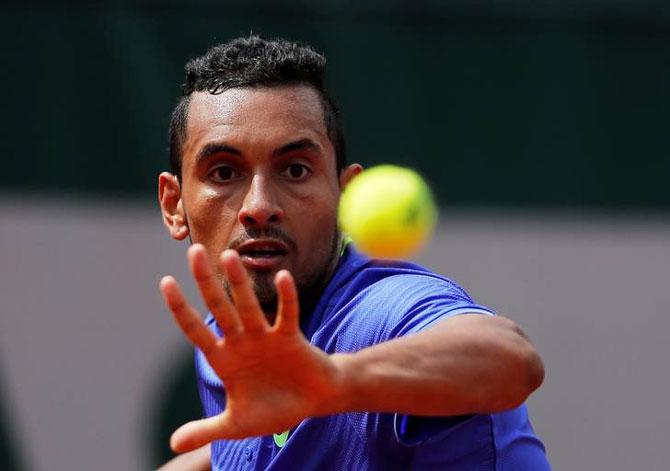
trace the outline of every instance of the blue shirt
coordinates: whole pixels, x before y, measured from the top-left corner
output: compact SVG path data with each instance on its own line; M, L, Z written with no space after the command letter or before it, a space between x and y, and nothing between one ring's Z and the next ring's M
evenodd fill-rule
M550 469L543 446L530 425L526 407L522 406L505 412L457 417L420 417L383 413L347 413L326 417L306 419L289 432L288 439L280 448L273 436L217 441L212 444L212 467L216 470L379 470L410 469L470 471L542 471ZM441 320L463 313L493 314L488 309L475 303L464 290L451 281L414 264L373 260L357 253L350 244L343 255L336 271L311 315L302 315L301 328L311 343L328 353L353 352L378 343L422 330ZM196 351L196 365L199 390L206 417L219 414L226 408L224 387L200 351ZM222 335L211 315L206 320L209 328Z

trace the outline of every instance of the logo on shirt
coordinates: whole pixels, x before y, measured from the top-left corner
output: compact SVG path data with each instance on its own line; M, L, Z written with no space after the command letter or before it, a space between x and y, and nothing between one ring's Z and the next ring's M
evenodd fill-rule
M279 434L276 434L278 433L273 434L274 443L275 443L277 447L282 448L285 444L288 438L289 432L289 430L287 430Z

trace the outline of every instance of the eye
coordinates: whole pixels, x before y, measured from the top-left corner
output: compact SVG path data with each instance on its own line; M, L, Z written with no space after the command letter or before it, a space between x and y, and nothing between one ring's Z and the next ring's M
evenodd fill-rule
M310 171L308 167L302 164L295 163L290 165L284 170L283 174L287 176L293 180L301 180L307 177Z
M230 181L238 177L239 173L233 168L229 166L220 166L213 169L210 173L210 178L217 182L225 182Z

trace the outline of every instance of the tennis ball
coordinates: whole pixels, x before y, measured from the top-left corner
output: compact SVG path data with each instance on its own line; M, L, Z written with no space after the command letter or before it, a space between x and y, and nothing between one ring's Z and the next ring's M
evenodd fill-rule
M363 252L374 257L385 258L403 258L416 253L425 243L433 232L437 219L437 209L431 192L425 181L414 170L391 165L379 165L364 171L349 182L341 197L339 207L339 223L342 230L351 237L358 248Z

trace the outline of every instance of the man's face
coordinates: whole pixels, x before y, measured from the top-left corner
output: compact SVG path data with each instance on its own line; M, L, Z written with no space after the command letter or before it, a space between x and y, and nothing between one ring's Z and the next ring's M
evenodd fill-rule
M189 107L186 138L182 151L181 186L177 183L180 200L174 211L183 213L184 228L175 239L190 236L193 242L203 244L214 263L225 248L236 249L253 280L259 301L266 311L272 311L275 303L274 276L279 269L288 269L294 276L303 300L309 300L309 294L316 295L331 272L336 261L339 240L336 219L341 185L361 169L348 169L338 178L334 149L328 137L319 95L309 86L283 87L231 89L217 95L201 92L193 93ZM163 173L161 177L161 202L165 215L164 186L170 184Z

